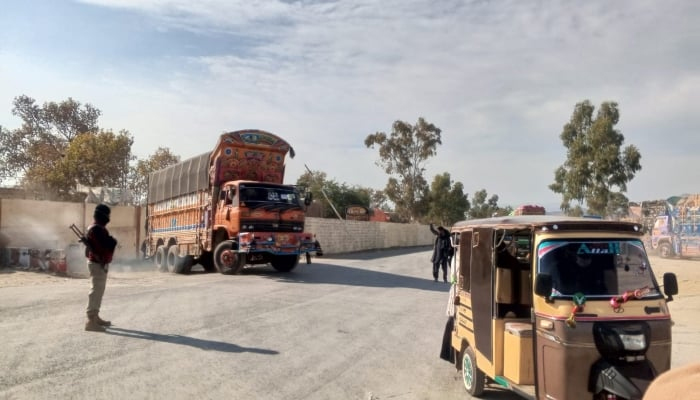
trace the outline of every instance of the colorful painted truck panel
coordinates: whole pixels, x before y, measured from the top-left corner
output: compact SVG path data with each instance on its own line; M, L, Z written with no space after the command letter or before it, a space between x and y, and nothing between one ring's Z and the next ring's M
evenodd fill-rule
M658 201L646 203L642 202L642 214L653 217L653 225L650 231L651 248L656 251L662 257L700 257L700 195L683 196L673 204L666 202L664 207L660 208Z
M213 150L155 172L150 175L147 214L147 238L143 246L145 255L153 258L159 269L179 273L188 273L193 265L200 264L207 272L216 270L228 274L235 274L247 265L270 263L275 269L287 272L298 266L299 255L317 251L317 245L313 234L304 232L305 208L311 196L302 197L295 186L283 184L285 159L288 152L293 157L293 150L286 141L271 133L258 130L243 130L222 134Z

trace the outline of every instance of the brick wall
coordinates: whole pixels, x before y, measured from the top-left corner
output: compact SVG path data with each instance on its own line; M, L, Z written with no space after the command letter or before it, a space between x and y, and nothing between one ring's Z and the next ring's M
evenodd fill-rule
M314 233L321 244L324 251L329 254L388 248L423 246L432 244L434 238L427 225L415 224L404 224L385 222L351 221L334 219L314 218L306 218L306 231Z

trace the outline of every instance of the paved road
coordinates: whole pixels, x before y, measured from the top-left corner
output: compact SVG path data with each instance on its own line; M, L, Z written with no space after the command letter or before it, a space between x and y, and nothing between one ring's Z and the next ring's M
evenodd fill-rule
M0 355L0 398L5 399L167 399L357 399L370 400L435 399L468 399L454 367L438 358L448 286L430 279L429 250L366 252L342 258L317 258L312 265L302 264L291 274L281 274L268 267L249 269L239 276L200 273L184 276L157 273L144 266L113 266L101 314L116 324L107 334L83 332L84 314L88 284L85 279L50 278L24 285L0 284L0 335L4 341ZM690 316L677 323L682 342L680 349L693 355L700 348ZM679 296L671 308L697 310L697 295L691 304ZM520 399L513 394L496 390L489 398L499 400ZM9 282L10 275L1 273L0 278ZM681 290L688 284L681 278Z

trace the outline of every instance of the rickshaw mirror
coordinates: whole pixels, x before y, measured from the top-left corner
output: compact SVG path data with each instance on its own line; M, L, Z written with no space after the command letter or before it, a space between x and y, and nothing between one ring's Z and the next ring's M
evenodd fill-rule
M536 276L535 289L535 293L540 296L548 298L550 297L552 292L553 284L552 276L548 274L539 274Z
M667 301L673 301L673 295L678 295L678 287L677 278L675 273L668 272L663 275L664 290L664 294L668 297Z

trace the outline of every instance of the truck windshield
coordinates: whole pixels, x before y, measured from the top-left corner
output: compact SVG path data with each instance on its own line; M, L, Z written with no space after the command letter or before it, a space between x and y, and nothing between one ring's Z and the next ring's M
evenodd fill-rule
M280 207L288 206L291 207L297 207L301 206L300 197L297 191L294 187L271 186L261 185L240 185L240 202L250 207L255 208L265 205L274 205Z
M642 242L638 240L616 240L549 240L541 242L537 249L537 273L551 275L553 284L552 297L569 297L580 292L587 297L606 297L617 296L629 291L634 291L643 296L661 296L653 275Z

